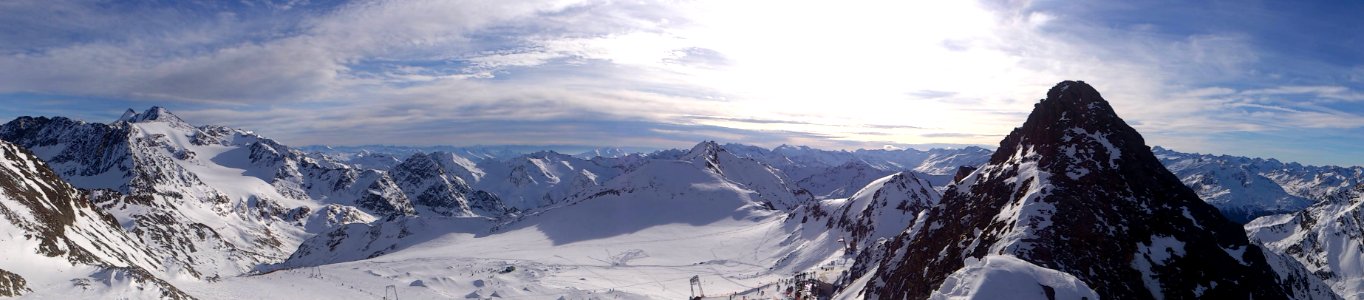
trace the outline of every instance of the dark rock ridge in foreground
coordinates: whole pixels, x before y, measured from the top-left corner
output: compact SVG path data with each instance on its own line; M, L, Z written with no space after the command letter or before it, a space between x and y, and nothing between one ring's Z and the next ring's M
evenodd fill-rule
M1104 299L1244 299L1335 298L1316 280L1299 277L1282 278L1266 260L1261 248L1249 242L1241 227L1221 215L1161 164L1138 132L1126 124L1092 86L1080 81L1063 81L1051 89L1029 116L1026 122L1007 136L987 164L963 177L945 192L940 205L931 209L906 232L888 243L886 253L866 290L868 298L891 299L925 299L941 288L948 277L964 267L964 261L975 261L991 255L1012 256L1044 268L1069 273L1085 283ZM1039 286L1038 298L1052 287Z

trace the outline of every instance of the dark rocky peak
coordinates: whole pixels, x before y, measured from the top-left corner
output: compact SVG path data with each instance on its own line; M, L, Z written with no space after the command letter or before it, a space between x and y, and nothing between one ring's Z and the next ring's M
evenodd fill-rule
M394 178L400 180L424 180L433 178L437 176L445 176L442 166L431 155L421 152L417 152L410 156L405 160L392 168L392 172L396 175L401 174L412 178Z
M38 117L22 116L0 126L0 139L21 144L26 147L46 146L56 143L56 139L62 136L86 131L97 132L101 133L111 131L112 128L104 124L92 124L63 117ZM25 140L39 140L33 145L28 145L21 142Z
M423 152L417 152L408 157L404 162L410 162L426 164L435 165L436 163L430 154Z
M967 166L960 166L955 174L953 178L953 183L958 183L968 176L978 168Z
M128 108L120 117L117 121L127 121L131 120L135 118L139 115L139 113L131 108Z
M114 123L121 122L135 123L152 122L161 122L189 126L189 124L163 107L158 106L154 106L141 113L136 113L133 109L129 109Z
M714 141L704 141L697 144L682 157L688 158L702 156L712 156L721 151L723 151L724 148Z
M1003 141L990 159L990 164L1001 164L1018 154L1027 155L1037 151L1038 156L1054 158L1088 158L1104 161L1107 166L1115 166L1124 154L1150 153L1142 137L1116 114L1107 101L1091 86L1081 81L1065 81L1052 88L1048 93L1048 97L1038 102L1022 127L1015 128Z
M989 163L963 176L945 192L939 206L930 209L913 228L890 243L870 291L873 299L927 298L968 261L994 255L1012 256L1042 267L1074 275L1106 299L1215 298L1252 298L1281 299L1293 294L1292 287L1276 284L1281 280L1308 280L1278 278L1258 246L1250 244L1240 226L1228 220L1181 182L1158 161L1138 132L1126 124L1092 86L1079 81L1063 81L1049 91L1047 98L1038 102L1024 124L1005 137Z

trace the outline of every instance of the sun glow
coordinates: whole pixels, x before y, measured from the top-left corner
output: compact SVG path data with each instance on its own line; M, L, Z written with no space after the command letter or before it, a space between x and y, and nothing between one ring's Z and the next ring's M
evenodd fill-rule
M598 41L596 45L610 61L667 69L689 85L711 87L717 94L708 97L726 100L724 120L699 120L703 124L745 129L812 132L842 140L905 143L960 143L993 144L994 136L1018 121L1010 118L978 118L986 104L1023 100L1014 98L1038 88L1015 91L986 83L1003 81L1032 82L1044 87L1056 79L1036 77L1037 71L1021 67L1010 41L1028 37L1026 29L1046 23L1046 15L1022 17L1004 16L976 3L962 1L940 2L870 1L847 6L808 2L712 1L692 3L683 7L692 18L670 30L613 37ZM711 63L700 65L667 59L687 46L714 52ZM926 135L925 128L940 133L946 127L961 134ZM765 122L746 122L735 119L777 120Z

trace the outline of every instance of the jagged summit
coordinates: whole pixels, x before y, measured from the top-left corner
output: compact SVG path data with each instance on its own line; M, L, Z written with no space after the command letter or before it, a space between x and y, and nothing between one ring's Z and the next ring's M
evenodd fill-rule
M1009 160L1021 147L1031 151L1038 151L1042 157L1058 157L1060 153L1070 157L1086 154L1091 157L1108 157L1110 166L1115 165L1125 149L1133 153L1151 151L1145 145L1144 138L1119 117L1106 100L1091 86L1081 81L1064 81L1049 90L1048 97L1035 104L1033 111L1022 126L1014 129L1002 142L989 163L999 163ZM1090 144L1087 146L1104 146L1080 149L1057 147L1063 144ZM1089 154L1078 150L1093 150ZM1070 143L1078 138L1081 143ZM1062 149L1070 152L1059 153Z
M965 176L945 192L941 202L916 221L911 230L890 243L872 286L867 287L872 299L920 299L951 292L974 283L949 278L971 278L982 269L977 263L1000 257L1017 258L1038 268L1070 274L1104 299L1218 298L1287 298L1316 296L1310 278L1281 278L1258 247L1250 244L1240 226L1226 219L1165 168L1146 145L1140 134L1125 123L1093 87L1078 81L1065 81L1052 88L1023 124L1004 139L989 163ZM1037 293L1061 287L1040 283Z
M713 141L703 141L694 146L683 156L685 161L687 157L688 158L702 156L708 156L723 149L717 142Z
M188 123L163 107L157 106L153 106L141 113L138 113L130 108L114 123L121 122L135 123L146 122L163 122L175 124L184 124L188 125Z

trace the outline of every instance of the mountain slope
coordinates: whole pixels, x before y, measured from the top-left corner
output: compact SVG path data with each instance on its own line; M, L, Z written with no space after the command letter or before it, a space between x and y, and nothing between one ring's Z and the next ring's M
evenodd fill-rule
M783 185L778 173L756 162L727 154L711 141L699 144L681 160L651 160L598 186L590 186L568 196L564 201L532 211L518 219L496 227L496 231L536 229L557 245L627 234L659 225L680 223L698 226L729 218L738 218L752 210L773 214L772 203L795 203L796 196ZM385 254L415 243L402 239L412 235L447 231L439 226L429 226L434 221L421 218L395 218L372 224L354 224L319 235L306 242L284 265L297 266L367 258Z
M921 212L938 204L941 196L936 192L928 181L920 178L913 172L901 172L879 178L857 191L850 198L827 200L814 204L806 205L797 216L804 223L823 223L825 228L838 232L845 241L849 253L854 253L871 247L880 239L895 237L912 224Z
M1239 223L1245 223L1260 216L1298 211L1322 199L1348 189L1352 186L1364 183L1364 167L1306 166L1295 163L1284 163L1277 160L1229 156L1224 155L1218 156L1193 153L1182 153L1155 146L1154 152L1161 161L1187 185L1194 189L1203 199L1217 207L1226 215Z
M414 206L427 212L445 216L483 216L497 218L516 211L507 207L496 196L486 192L474 190L462 177L449 175L446 170L454 169L463 171L466 177L473 174L449 157L442 159L441 153L430 155L423 153L416 153L400 164L396 165L390 170L390 174L397 182L399 187L413 202Z
M745 188L754 192L753 200L783 210L791 210L814 199L808 191L796 188L784 172L755 160L734 155L727 149L712 141L700 143L678 159L706 168L710 172L717 174L727 180L740 184Z
M560 203L577 192L597 186L621 174L623 169L600 164L595 160L588 160L551 151L543 151L513 157L507 160L486 159L479 161L473 169L464 164L456 164L450 168L467 170L449 172L461 176L474 176L470 178L462 178L475 189L486 191L498 197L508 207L523 211L532 210ZM453 159L460 156L451 154L439 153L434 155ZM485 174L480 177L471 174Z
M191 297L148 270L158 270L162 264L142 244L126 235L112 216L96 209L84 193L63 182L54 172L28 151L8 142L0 141L0 246L0 296L17 296L31 293L36 297L60 298L64 297L103 298L118 296L144 298L187 299Z
M1246 225L1247 232L1253 239L1275 252L1283 254L1301 263L1314 275L1328 282L1337 293L1347 298L1356 299L1364 296L1364 248L1364 211L1361 207L1364 202L1364 185L1359 185L1352 189L1343 191L1302 211L1293 213L1259 218Z
M1107 102L1090 86L1082 82L1065 81L1050 90L1021 126L1008 135L987 163L949 188L940 203L914 224L910 231L893 240L866 290L870 299L926 298L940 290L951 275L966 266L966 261L980 261L998 255L1014 257L1039 267L1066 273L1080 280L1105 299L1222 298L1280 298L1333 297L1328 293L1282 282L1307 281L1313 278L1279 278L1259 248L1248 241L1240 227L1224 218L1161 165L1139 134L1115 114ZM1053 287L1039 281L1033 297L1040 298Z
M64 118L22 117L0 126L0 138L35 150L35 155L52 165L54 172L78 188L102 190L93 201L102 210L112 214L127 232L148 246L167 272L201 278L241 274L261 264L283 260L311 231L322 230L343 222L370 219L375 215L411 214L415 212L405 196L384 172L356 169L330 161L313 159L298 151L247 131L217 126L193 126L166 110L155 106L142 113L130 112L111 124L81 122ZM329 205L355 206L361 210L347 210ZM326 217L311 216L322 211Z
M850 162L813 174L806 178L796 182L796 186L808 190L818 199L842 198L850 196L861 188L877 179L887 176L895 172L879 169L859 160Z

